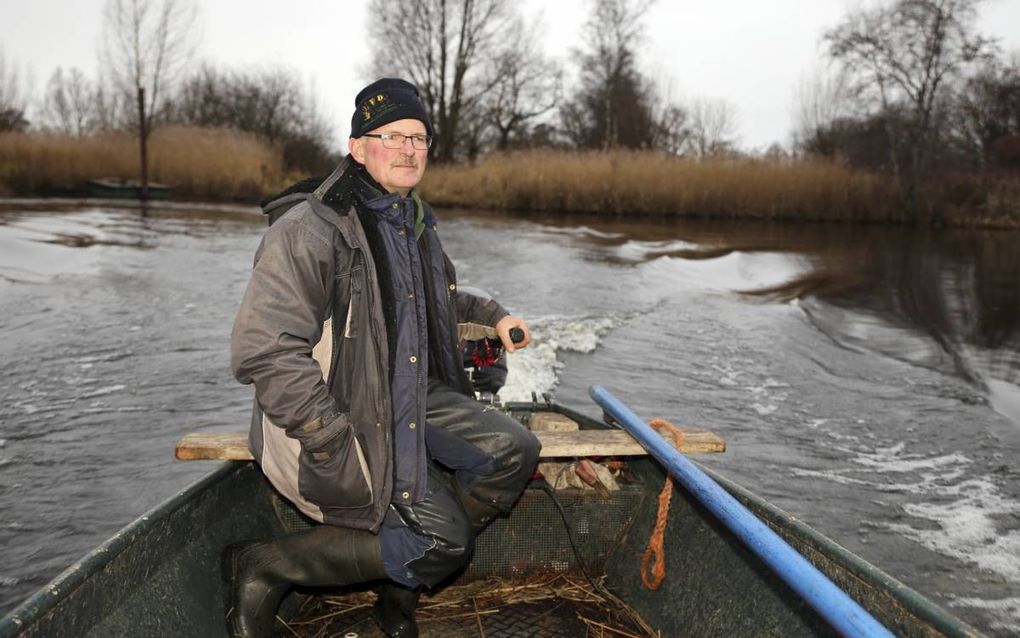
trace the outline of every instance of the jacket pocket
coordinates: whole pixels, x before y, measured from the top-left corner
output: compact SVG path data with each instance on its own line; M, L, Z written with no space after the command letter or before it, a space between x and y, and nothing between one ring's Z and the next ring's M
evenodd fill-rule
M336 508L358 508L370 505L373 499L370 476L364 455L353 429L345 417L334 421L330 425L336 427L336 431L309 446L302 442L299 460L298 485L300 494L311 502L321 507Z

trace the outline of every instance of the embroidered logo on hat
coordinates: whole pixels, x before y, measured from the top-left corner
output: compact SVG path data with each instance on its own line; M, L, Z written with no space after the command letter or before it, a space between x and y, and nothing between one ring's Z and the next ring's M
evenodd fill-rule
M386 94L380 93L368 99L360 108L365 123L369 123L374 119L392 110L398 106L394 104L388 99Z

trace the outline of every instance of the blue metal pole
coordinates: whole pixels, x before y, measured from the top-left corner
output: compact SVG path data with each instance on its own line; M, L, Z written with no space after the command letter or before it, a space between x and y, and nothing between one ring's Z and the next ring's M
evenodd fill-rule
M689 491L733 532L783 580L843 636L860 637L889 637L894 636L865 610L773 531L656 432L627 406L600 385L592 385L589 392L594 401L615 419Z

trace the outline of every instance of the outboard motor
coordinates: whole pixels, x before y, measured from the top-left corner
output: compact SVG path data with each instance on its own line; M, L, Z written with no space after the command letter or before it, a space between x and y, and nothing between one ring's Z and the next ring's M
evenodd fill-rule
M477 397L481 401L495 405L500 405L498 393L505 383L508 371L506 357L501 341L497 338L484 338L465 342L462 349L463 364ZM462 286L459 291L483 298L491 298L491 295L480 289Z
M501 342L494 338L484 338L479 340L466 342L464 350L464 365L475 392L480 395L485 394L497 395L505 383L508 372L505 353Z

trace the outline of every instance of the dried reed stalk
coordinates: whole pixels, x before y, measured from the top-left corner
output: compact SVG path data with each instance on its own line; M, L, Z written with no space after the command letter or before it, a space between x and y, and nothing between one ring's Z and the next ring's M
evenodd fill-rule
M474 607L475 615L476 620L479 632L480 638L485 638L485 635L482 623L481 614L478 606L477 599L473 597L472 599L472 603Z
M582 578L566 574L542 574L520 579L508 580L494 578L447 587L432 594L422 594L416 616L419 625L475 617L480 637L485 637L481 617L499 613L504 608L522 604L534 604L554 600L588 605L606 612L615 611L628 621L629 627L614 627L577 615L584 623L602 631L608 628L618 635L639 638L656 638L660 634L646 623L635 610L601 586L604 576L597 581L598 589ZM312 598L303 613L311 618L292 621L290 625L312 631L316 637L333 621L372 605L376 596L371 590L345 594L341 596L334 595ZM640 634L631 633L631 629L638 630Z
M296 632L285 620L278 616L276 616L276 620L278 620L284 627L286 629L293 635L297 638L302 638L301 635Z

